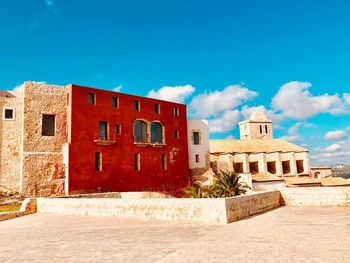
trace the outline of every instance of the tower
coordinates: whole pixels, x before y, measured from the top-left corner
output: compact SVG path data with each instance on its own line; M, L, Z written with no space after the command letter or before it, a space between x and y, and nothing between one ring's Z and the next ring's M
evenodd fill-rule
M263 139L273 139L273 136L272 121L267 119L266 115L261 111L254 111L251 116L250 119L243 121L239 123L240 131L240 139L242 140Z

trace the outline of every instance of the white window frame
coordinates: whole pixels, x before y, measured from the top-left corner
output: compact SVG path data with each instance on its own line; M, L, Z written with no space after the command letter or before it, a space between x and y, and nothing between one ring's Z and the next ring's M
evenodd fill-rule
M3 110L3 120L9 121L14 120L15 120L15 109L12 107L4 107ZM5 111L8 110L12 110L13 114L11 119L7 118L5 118Z

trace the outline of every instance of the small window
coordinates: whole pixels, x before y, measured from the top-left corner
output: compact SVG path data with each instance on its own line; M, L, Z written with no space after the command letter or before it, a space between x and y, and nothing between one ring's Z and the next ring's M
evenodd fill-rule
M174 136L175 138L179 138L180 136L179 131L177 130L174 131Z
M119 98L117 97L112 97L112 107L115 108L119 108Z
M162 170L166 170L167 168L166 158L166 154L164 152L162 155Z
M147 143L147 125L145 121L139 120L135 120L134 123L134 128L133 126L134 132L133 130L134 136L134 143Z
M3 118L5 120L14 120L14 110L12 109L6 108L4 109Z
M102 153L100 152L95 152L95 170L98 171L102 171Z
M265 132L267 135L268 132L268 128L266 124L265 126Z
M193 144L195 145L199 145L200 144L199 133L200 132L193 132Z
M160 104L155 104L155 112L156 114L160 114Z
M195 162L198 163L199 163L199 154L196 154L195 157Z
M260 134L262 134L262 125L260 125Z
M42 135L45 136L54 136L55 132L55 115L48 115L44 114L42 117Z
M136 171L140 171L140 153L135 153L134 156L134 168Z
M116 124L115 127L115 134L120 135L121 133L121 125L120 124Z
M93 105L95 105L96 102L95 97L95 93L88 93L88 104Z
M174 110L173 114L174 112L174 116L179 116L179 109L176 105L173 110Z
M139 111L140 111L140 101L136 100L134 100L134 110Z
M99 140L107 140L108 138L108 122L104 121L99 121Z

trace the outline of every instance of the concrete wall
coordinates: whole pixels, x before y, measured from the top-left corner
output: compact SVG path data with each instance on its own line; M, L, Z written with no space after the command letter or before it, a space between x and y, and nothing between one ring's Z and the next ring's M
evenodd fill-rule
M243 122L239 123L240 133L240 138L241 140L260 139L273 139L273 135L272 122L270 121L254 121L248 120ZM262 133L260 133L260 126L262 126ZM267 132L266 134L265 126L267 126Z
M1 113L0 129L0 191L7 192L20 192L20 155L21 133L21 127L22 117L21 113L22 109L22 102L21 98L13 97L0 97L0 115ZM14 120L5 120L3 115L6 108L13 109L14 116Z
M284 181L268 181L264 182L253 182L252 185L252 190L255 191L265 191L278 190L284 188L286 185Z
M281 194L284 201L285 205L290 206L350 206L350 187L314 187L292 188L286 188L280 189Z
M131 198L89 198L37 198L37 212L42 213L64 214L75 215L110 216L129 218L158 219L178 221L191 221L215 224L223 224L235 221L245 217L264 212L279 206L280 202L280 195L279 191L270 191L272 192L257 193L245 196L217 199L163 198Z
M311 167L310 170L310 174L312 178L321 178L328 177L332 175L332 167Z

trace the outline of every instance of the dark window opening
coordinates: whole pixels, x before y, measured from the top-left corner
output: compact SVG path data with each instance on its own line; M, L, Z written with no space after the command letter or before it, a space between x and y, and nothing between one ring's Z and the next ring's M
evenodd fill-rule
M108 138L108 122L104 121L99 121L99 139L102 140L107 140Z
M4 112L4 119L13 120L14 118L14 110L12 109L5 109Z
M234 172L237 173L243 173L243 162L236 162L238 163L233 163Z
M175 116L179 116L179 109L176 105L174 108L174 113L173 111L174 115Z
M155 143L162 144L163 142L163 128L162 124L161 124L157 122L153 122L151 125L151 143Z
M55 115L46 115L44 114L42 118L42 135L45 136L54 136L55 132Z
M283 174L289 174L290 172L290 161L282 161L282 168Z
M102 171L102 153L100 152L96 152L95 155L95 170L98 171Z
M121 133L121 125L120 124L116 124L115 127L115 134L120 135Z
M266 124L265 126L265 132L267 135L268 132L268 128Z
M134 142L139 143L147 143L147 126L146 122L145 122L141 120L137 120L135 121L134 122Z
M134 156L134 168L136 171L140 171L140 153L135 153Z
M262 134L262 125L260 125L260 134Z
M96 101L95 100L95 94L93 93L88 93L88 104L93 105L95 105Z
M259 162L249 162L250 173L253 174L257 174L259 172L258 163Z
M195 162L198 163L199 163L199 154L196 154L195 157Z
M155 113L160 114L160 104L155 104Z
M269 161L271 162L267 162L267 171L272 174L276 174L276 162L274 161Z
M166 154L163 153L162 156L162 170L166 170L167 168L166 158Z
M112 97L112 107L114 108L118 108L119 106L119 98L117 97Z
M139 111L140 111L140 101L136 100L134 100L134 110Z
M304 173L304 169L303 160L297 160L296 163L297 168L297 172L298 174L303 173Z
M193 132L193 144L195 145L199 145L200 143L199 132Z
M175 138L179 138L179 131L177 130L174 131L174 136Z

